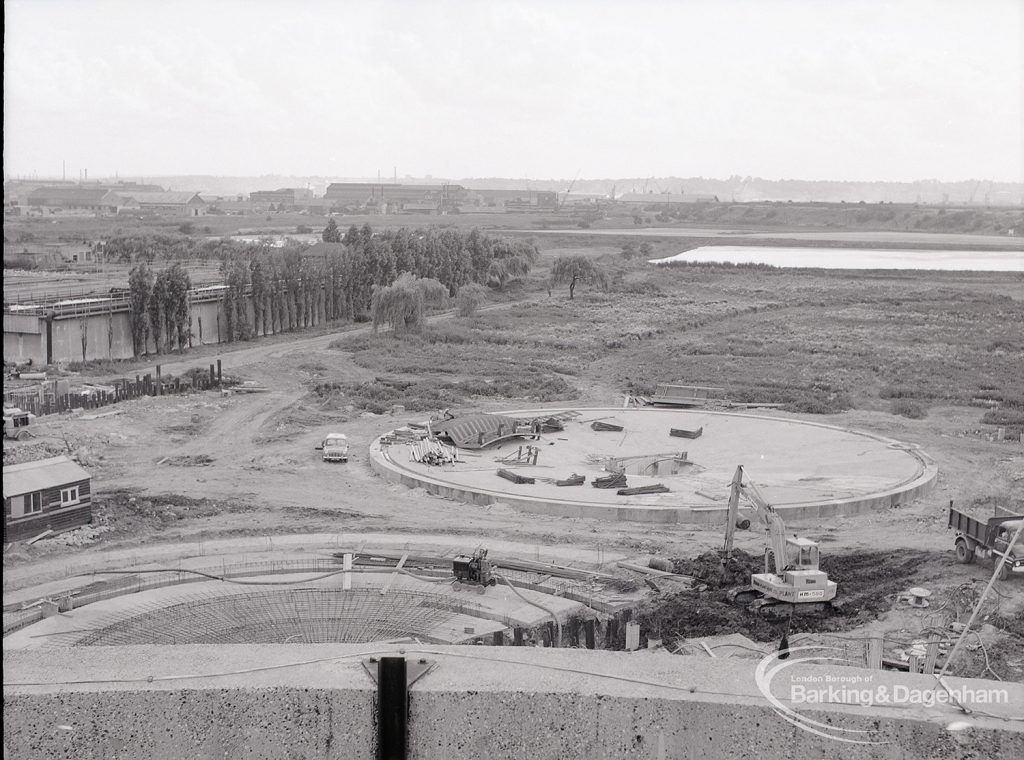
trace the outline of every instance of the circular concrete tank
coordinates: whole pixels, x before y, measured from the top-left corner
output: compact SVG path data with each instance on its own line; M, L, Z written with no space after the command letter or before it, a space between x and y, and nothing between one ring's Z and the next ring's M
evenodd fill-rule
M414 461L407 443L387 443L395 438L383 435L370 446L371 466L386 479L473 504L506 503L527 512L561 516L662 523L723 523L730 484L737 465L743 465L748 476L782 514L797 519L857 514L910 501L929 490L938 471L933 461L915 446L877 435L819 423L752 414L664 409L567 408L502 412L504 416L527 420L561 415L565 430L542 434L538 440L514 439L475 451L465 451L454 465L435 466ZM594 488L591 482L615 469L625 472L629 487L662 484L670 490L666 493L620 497L615 490ZM533 484L515 484L496 475L499 468L536 479ZM538 447L536 465L516 461L521 446ZM582 486L559 486L554 483L575 474L587 478ZM594 421L610 427L622 430L594 430ZM673 436L671 430L695 435L695 439Z

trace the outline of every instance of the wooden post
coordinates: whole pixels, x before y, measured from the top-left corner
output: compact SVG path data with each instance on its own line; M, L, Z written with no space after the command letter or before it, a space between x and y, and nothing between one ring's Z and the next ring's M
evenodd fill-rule
M618 621L613 617L607 621L607 629L605 645L606 649L617 649Z
M209 371L210 383L211 387L214 385L216 377L215 372L215 365L210 363L209 367Z
M595 635L595 619L589 619L584 622L584 628L585 644L586 648L592 650L596 648Z
M222 370L221 359L216 359L217 375L217 384L220 385L222 381Z
M520 627L515 627L513 633L513 646L524 646L524 629Z
M874 636L868 640L867 654L866 656L868 669L882 669L883 641L880 636Z
M574 647L579 647L580 643L579 631L580 627L580 621L576 618L571 618L568 622L569 644Z
M938 647L940 638L938 634L934 633L931 636L927 646L924 664L922 672L926 674L933 674L938 653Z
M161 397L162 393L162 370L161 365L156 365L156 395Z

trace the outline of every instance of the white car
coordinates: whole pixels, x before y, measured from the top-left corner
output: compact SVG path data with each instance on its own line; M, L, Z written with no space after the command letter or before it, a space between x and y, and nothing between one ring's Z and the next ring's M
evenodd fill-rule
M320 448L322 449L322 459L326 462L339 462L346 463L348 459L349 444L347 438L344 434L336 433L331 433L326 436Z

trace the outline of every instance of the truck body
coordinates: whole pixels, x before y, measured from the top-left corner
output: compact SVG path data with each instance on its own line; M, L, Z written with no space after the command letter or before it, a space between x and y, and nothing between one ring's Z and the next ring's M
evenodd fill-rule
M1011 573L1024 574L1024 545L1019 538L1011 547L1010 542L1024 520L1024 516L1016 515L995 516L986 520L977 519L956 509L951 506L949 510L948 527L956 531L954 546L958 563L968 564L974 562L977 557L999 563L1005 555L1006 561L1002 565L1000 578L1005 579Z

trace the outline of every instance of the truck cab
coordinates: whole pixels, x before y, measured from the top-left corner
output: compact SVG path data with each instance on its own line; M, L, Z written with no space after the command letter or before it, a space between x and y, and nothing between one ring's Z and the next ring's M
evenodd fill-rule
M322 449L322 458L324 462L336 462L347 463L349 454L349 445L346 435L338 433L330 433L325 438L320 448Z

